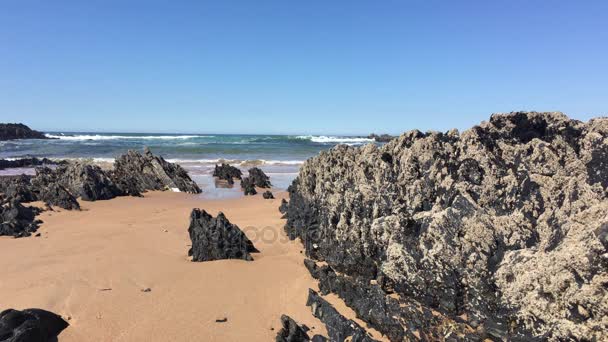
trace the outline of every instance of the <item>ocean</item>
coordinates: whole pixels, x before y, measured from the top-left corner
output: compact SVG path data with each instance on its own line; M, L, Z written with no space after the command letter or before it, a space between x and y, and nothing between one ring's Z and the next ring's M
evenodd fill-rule
M0 142L0 158L9 159L28 157L44 157L54 159L90 159L96 162L113 162L114 158L131 149L142 151L145 147L149 147L155 155L160 155L170 162L178 163L188 171L190 175L203 189L207 197L228 197L237 196L241 193L239 188L224 189L218 186L211 175L215 164L222 162L226 162L238 167L244 171L253 166L259 167L269 175L275 189L282 190L286 189L295 177L301 164L307 159L338 144L346 144L356 146L374 142L373 140L361 137L305 135L239 135L217 134L171 134L49 132L46 136L57 139L47 140L16 140ZM33 173L34 169L18 170L1 170L1 174Z

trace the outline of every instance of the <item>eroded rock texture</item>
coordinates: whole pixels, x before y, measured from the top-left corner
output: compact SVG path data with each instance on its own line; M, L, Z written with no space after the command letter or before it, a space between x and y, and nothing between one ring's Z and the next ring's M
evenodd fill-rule
M404 321L383 322L365 309L370 306L351 296L369 291L368 283L375 282L369 304L385 295L391 294L406 303L416 303L449 319L472 327L480 338L526 340L534 338L554 340L575 339L608 340L608 207L607 194L608 118L595 119L585 123L569 119L561 113L518 113L492 115L490 120L459 134L456 130L445 133L410 131L380 147L371 144L360 148L338 146L306 162L289 190L286 231L291 238L302 237L308 257L328 263L332 271L347 277L336 290L344 298L351 298L351 305L359 315L386 335L398 337L408 323ZM438 323L421 315L412 328L428 336L434 335Z
M196 209L191 212L190 225L188 231L192 242L192 246L188 254L192 257L192 261L208 261L226 259L240 259L252 261L253 259L250 253L259 252L239 227L229 222L223 213L220 212L217 217L213 217L204 210Z
M254 186L261 188L270 188L271 184L268 176L260 169L256 167L254 167L248 170L249 176L248 175L249 180L253 183Z
M213 176L219 178L217 179L226 180L230 184L234 184L234 179L242 179L242 174L241 170L235 167L225 163L220 164L222 165L215 165Z
M281 323L282 327L277 334L275 341L278 342L306 342L310 341L310 339L304 328L300 326L297 322L290 317L286 315L281 315Z
M39 309L27 309L20 311L12 309L8 309L0 313L0 341L5 342L47 342L57 341L57 336L70 325L59 316L51 312Z
M38 159L40 158L25 158L13 160L0 159L0 170L8 168L22 168L39 166L46 165L54 165L58 164L57 162L50 160L46 158Z
M39 213L38 209L23 206L17 199L4 199L0 197L0 236L4 235L16 237L24 237L29 236L38 229L40 222L34 217Z
M244 195L253 195L257 194L257 191L253 182L250 177L244 177L241 181L241 187L244 191Z
M146 148L144 154L131 150L116 159L113 171L111 175L116 183L121 184L125 187L124 191L128 193L138 194L150 190L163 190L176 189L182 192L198 194L202 191L195 182L191 180L186 171L179 165L167 162L162 157L153 155L150 150Z

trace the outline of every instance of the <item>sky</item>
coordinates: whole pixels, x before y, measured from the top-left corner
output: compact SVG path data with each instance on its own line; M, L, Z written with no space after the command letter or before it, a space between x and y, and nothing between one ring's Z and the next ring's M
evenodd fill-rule
M396 134L411 129L432 130L465 129L488 119L491 113L522 110L561 111L578 120L608 115L608 1L493 1L373 0L241 1L127 1L0 0L0 122L21 122L42 131L309 134L366 134L371 132Z

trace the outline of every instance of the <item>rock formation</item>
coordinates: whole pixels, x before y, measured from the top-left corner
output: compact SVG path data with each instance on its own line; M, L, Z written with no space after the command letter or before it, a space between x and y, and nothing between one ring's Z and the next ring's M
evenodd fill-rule
M136 192L140 193L149 190L164 190L177 189L182 192L197 194L202 192L195 182L191 180L186 171L179 165L167 162L162 157L153 155L150 150L146 148L144 154L131 150L116 159L113 170L112 177L115 181L127 179L131 180L128 191L133 193Z
M329 303L313 290L309 288L309 295L306 305L311 307L313 315L322 321L326 326L328 332L329 340L339 342L343 341L362 342L374 342L375 340L369 336L365 330L355 322L344 317Z
M0 341L7 342L48 342L57 341L57 336L70 325L59 316L51 312L39 309L27 309L20 311L12 309L8 309L0 313Z
M196 209L192 210L190 220L190 225L188 231L193 245L188 253L192 257L192 261L208 261L224 259L240 259L252 261L253 259L250 253L254 253L259 252L238 226L230 223L223 213L220 212L217 217L213 217L204 210Z
M241 181L241 187L244 191L244 195L253 195L257 194L257 191L253 182L249 177L244 177Z
M13 160L0 159L0 170L11 168L22 168L39 166L46 165L55 165L59 163L54 161L46 158L38 159L40 158L25 158Z
M446 133L410 131L380 147L373 144L358 148L340 145L307 161L291 186L285 229L291 238L302 237L308 257L328 264L319 277L323 291L337 292L368 324L394 339L416 330L423 336L435 336L446 322L456 322L454 335L470 331L467 339L560 340L608 340L608 191L608 119L600 118L585 123L569 119L561 113L518 112L493 115L490 120L459 134L455 129ZM369 311L380 302L385 313ZM420 306L423 313L417 314L410 309ZM440 317L429 317L425 312L436 312Z
M266 191L262 194L264 199L274 199L274 196L272 192L270 191Z
M16 124L7 123L3 124L0 124L0 141L20 139L48 139L43 133L30 129L29 127L23 124Z
M286 315L281 315L281 322L282 328L277 334L276 338L276 342L308 342L311 340L303 327L302 327L290 317Z
M396 137L387 134L383 134L379 135L372 133L366 138L371 139L372 139L377 142L388 142L395 138Z
M4 199L0 197L0 236L24 237L29 236L38 229L38 227L41 222L35 219L35 216L39 213L38 209L23 206L17 199Z
M262 170L256 167L254 167L248 170L249 176L250 181L252 182L254 186L261 188L270 188L271 186L271 182L270 184L269 178Z
M242 174L241 170L235 167L225 163L220 164L222 165L215 165L213 176L219 178L217 179L226 180L230 184L234 184L234 179L242 179Z

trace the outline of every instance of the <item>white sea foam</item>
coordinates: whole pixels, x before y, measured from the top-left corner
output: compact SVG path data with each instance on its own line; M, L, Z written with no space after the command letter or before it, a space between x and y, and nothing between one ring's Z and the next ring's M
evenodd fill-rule
M169 135L147 136L137 136L115 135L101 135L97 134L89 135L64 135L44 134L49 138L53 138L63 140L79 141L94 140L183 140L197 138L209 138L214 136L202 135L185 135L173 136Z
M358 137L349 137L327 136L316 136L309 135L305 136L296 136L297 139L309 140L313 142L322 143L333 143L355 145L359 144L363 144L374 141L373 139Z

